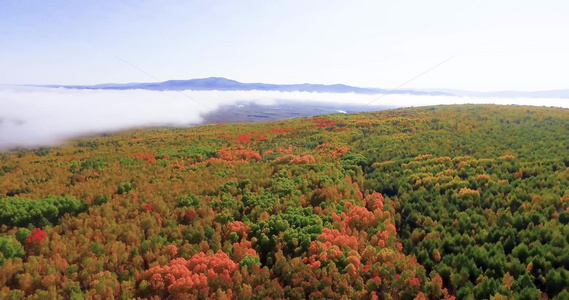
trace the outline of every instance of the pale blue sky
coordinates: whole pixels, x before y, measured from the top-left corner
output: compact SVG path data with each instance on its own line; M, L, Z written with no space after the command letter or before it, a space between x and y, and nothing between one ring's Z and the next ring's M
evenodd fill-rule
M393 88L452 56L457 57L405 86L415 88L455 88L477 90L498 90L507 89L528 90L569 88L569 38L569 1L314 1L16 1L0 0L0 84L91 84L113 82L146 82L155 80L114 57L118 56L162 80L221 76L245 82L298 83L343 83L353 85Z

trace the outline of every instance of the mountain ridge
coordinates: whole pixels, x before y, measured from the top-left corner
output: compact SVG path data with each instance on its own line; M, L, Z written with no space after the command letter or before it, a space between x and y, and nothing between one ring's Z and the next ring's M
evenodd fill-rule
M341 84L312 84L308 83L296 84L281 84L261 83L257 82L251 83L244 83L234 80L221 77L209 77L184 80L169 80L161 82L141 83L129 83L121 84L109 83L93 85L40 85L40 87L60 88L83 89L124 90L137 89L163 91L200 90L241 91L251 91L255 90L262 91L303 92L330 93L382 94L402 94L421 95L444 96L453 96L452 94L436 91L423 91L407 89L395 90L390 90L378 88L372 88L358 87Z
M526 91L505 90L480 92L456 89L437 88L427 89L388 89L365 87L359 87L342 84L313 84L309 83L293 84L278 84L254 82L250 83L246 83L222 77L209 77L207 78L201 78L174 80L170 80L158 82L107 83L91 85L23 85L28 86L54 88L80 89L99 90L132 90L137 89L159 91L180 91L184 90L205 91L269 91L292 92L337 93L374 94L403 94L425 96L443 96L489 98L552 98L569 99L569 89Z

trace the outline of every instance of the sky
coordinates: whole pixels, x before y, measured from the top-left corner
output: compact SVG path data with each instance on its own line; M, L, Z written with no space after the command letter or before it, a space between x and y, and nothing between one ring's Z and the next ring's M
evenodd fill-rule
M480 91L513 90L529 91L569 88L569 38L569 1L526 1L522 0L476 1L190 1L60 1L0 0L0 84L82 84L146 82L219 76L244 82L345 84L368 87L394 88L425 72L430 71L406 84L405 88L447 88Z

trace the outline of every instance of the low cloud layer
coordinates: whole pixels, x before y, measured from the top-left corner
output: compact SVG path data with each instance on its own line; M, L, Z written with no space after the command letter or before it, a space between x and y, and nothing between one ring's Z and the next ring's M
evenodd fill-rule
M568 101L561 99L548 99L500 98L496 99L482 98L397 95L387 95L377 99L380 95L331 94L321 93L291 92L233 91L186 91L182 93L171 91L167 92L135 90L114 91L110 90L84 90L37 88L5 88L0 88L0 150L12 147L30 147L59 144L66 139L81 135L112 131L130 128L153 126L189 126L199 124L203 121L203 115L216 110L221 106L253 102L260 105L271 105L279 101L290 101L291 105L302 105L308 103L316 103L345 106L347 111L360 110L376 110L380 106L402 107L441 104L479 103L514 104L569 107ZM376 99L372 104L367 104Z

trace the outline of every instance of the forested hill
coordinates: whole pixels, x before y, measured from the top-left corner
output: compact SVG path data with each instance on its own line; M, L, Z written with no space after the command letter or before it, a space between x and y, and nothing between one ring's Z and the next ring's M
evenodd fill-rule
M0 160L0 299L129 299L133 298L176 299L309 299L569 299L569 110L523 106L460 105L400 109L369 113L327 115L270 123L212 125L181 129L136 130L107 136L73 141L62 147L3 153Z

